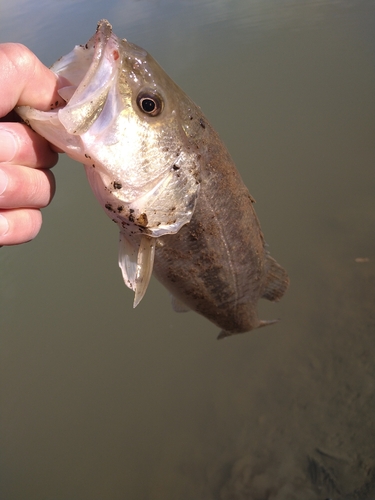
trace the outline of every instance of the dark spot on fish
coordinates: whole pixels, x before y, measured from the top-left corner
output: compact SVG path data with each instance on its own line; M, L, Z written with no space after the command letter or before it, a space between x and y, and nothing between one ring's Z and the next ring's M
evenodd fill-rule
M161 224L161 222L159 222L155 225L160 226Z
M124 206L123 205L119 205L117 208L118 212L120 213L124 210Z
M105 206L106 209L112 212L115 212L112 206L112 204L108 203L106 203Z
M174 164L172 168L173 168L173 170L177 171L181 168L180 167Z
M95 168L95 164L92 164L92 167Z
M114 189L120 189L122 188L122 184L119 182L114 181L113 183Z
M85 49L88 49L88 44L86 42L85 47Z
M54 101L56 102L52 104L51 107L53 109L58 107L59 105L59 101Z
M188 234L189 234L189 238L193 241L196 241L203 236L204 230L204 228L202 224L198 223L199 224L196 224L192 227L191 228Z
M137 219L137 224L138 224L143 227L146 227L148 222L148 219L146 213L141 213Z
M206 126L204 121L202 120L204 119L200 119L199 121L200 125L204 130Z
M130 222L134 222L135 218L134 220L134 216L131 212L128 218Z
M193 120L193 116L191 114L189 117L190 120Z
M170 210L172 211L176 210L176 208L174 205Z

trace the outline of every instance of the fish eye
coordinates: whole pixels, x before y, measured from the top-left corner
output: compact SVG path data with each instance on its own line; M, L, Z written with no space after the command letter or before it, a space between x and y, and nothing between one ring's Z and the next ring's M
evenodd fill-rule
M160 114L162 110L163 104L162 100L159 95L151 92L141 92L137 98L137 104L141 111L148 115L152 116L156 116Z

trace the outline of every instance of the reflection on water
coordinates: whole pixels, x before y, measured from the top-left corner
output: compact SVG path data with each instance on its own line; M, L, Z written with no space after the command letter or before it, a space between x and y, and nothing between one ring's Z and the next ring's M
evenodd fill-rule
M24 246L0 249L0 316L2 381L1 470L0 498L8 499L201 499L239 500L256 499L374 499L375 464L374 427L374 220L374 127L373 2L287 2L257 1L213 2L131 1L125 2L61 1L39 3L18 0L1 4L1 41L20 41L29 45L47 65L71 49L73 44L86 42L100 17L112 21L115 32L150 50L163 66L202 107L227 144L257 204L257 211L273 255L287 268L293 284L280 305L262 304L263 317L281 317L283 321L271 327L216 343L217 329L197 314L177 315L171 311L168 294L154 281L139 309L131 310L132 294L123 286L116 262L118 230L108 222L89 191L82 168L63 157L55 170L58 189L54 202L44 213L44 229L35 241Z

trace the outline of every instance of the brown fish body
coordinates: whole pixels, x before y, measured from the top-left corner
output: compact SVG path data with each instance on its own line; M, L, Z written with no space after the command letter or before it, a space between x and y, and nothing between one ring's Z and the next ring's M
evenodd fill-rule
M256 308L258 300L263 297L272 300L279 300L288 288L289 280L285 270L278 265L265 249L265 243L258 219L253 206L254 201L243 182L227 150L215 131L201 114L199 108L195 108L195 113L191 112L191 116L200 125L192 141L192 146L202 151L199 158L200 166L200 190L193 217L189 223L182 227L178 233L161 237L157 245L154 266L155 275L174 296L193 310L201 314L223 329L221 337L237 333L245 332L272 322L259 320Z

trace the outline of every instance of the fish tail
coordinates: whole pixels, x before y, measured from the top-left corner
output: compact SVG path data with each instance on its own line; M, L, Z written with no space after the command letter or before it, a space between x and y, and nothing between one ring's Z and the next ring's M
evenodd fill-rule
M285 293L289 285L290 281L286 271L267 253L266 260L266 265L268 268L264 289L261 297L271 301L276 301L280 300Z

